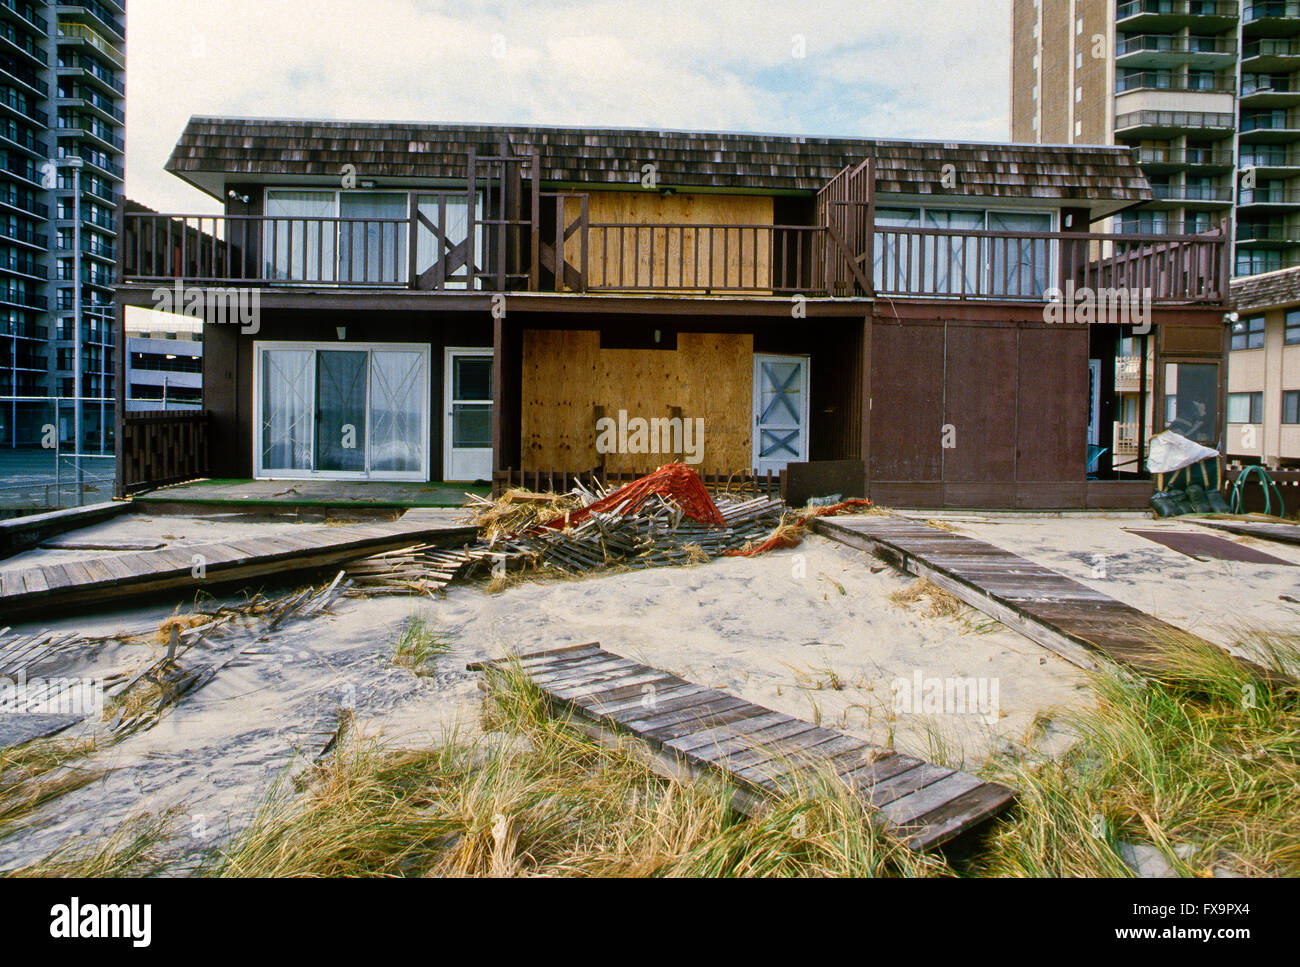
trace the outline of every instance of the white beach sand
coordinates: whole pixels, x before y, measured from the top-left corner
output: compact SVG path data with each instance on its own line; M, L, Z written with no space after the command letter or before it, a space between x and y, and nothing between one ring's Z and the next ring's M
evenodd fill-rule
M897 605L889 597L912 582L859 551L813 536L798 549L689 567L627 572L571 581L529 581L492 596L477 586L454 587L442 600L389 597L341 600L332 615L289 623L254 643L265 654L234 661L203 690L184 699L152 729L107 747L90 761L115 767L108 776L42 809L23 832L0 843L0 869L31 861L72 838L100 836L131 815L176 808L178 829L196 850L239 829L279 777L322 749L343 706L352 706L363 733L396 745L427 743L453 730L476 731L482 695L479 676L464 670L469 659L592 641L618 653L772 708L927 757L976 769L994 749L1031 743L1051 755L1068 745L1068 735L1042 722L1091 700L1083 672L1023 637L970 611L959 619L926 617L920 605ZM1297 568L1204 564L1121 530L1153 522L1128 515L1122 518L1022 519L956 524L962 531L1007 547L1186 628L1224 642L1241 620L1293 627L1298 609L1278 600L1279 593L1297 592ZM998 714L988 717L979 711L895 712L891 682L972 678L997 687ZM414 613L428 614L455 642L425 678L386 660L405 620ZM235 534L229 525L178 517L122 518L70 536L112 532L138 539L153 534L196 543ZM60 665L58 674L92 676L140 669L158 654L159 644L109 642ZM93 635L155 628L176 606L166 602L40 623ZM239 535L269 534L302 525L241 523ZM1268 545L1267 552L1300 561L1297 550ZM1104 555L1106 577L1096 579L1094 554Z

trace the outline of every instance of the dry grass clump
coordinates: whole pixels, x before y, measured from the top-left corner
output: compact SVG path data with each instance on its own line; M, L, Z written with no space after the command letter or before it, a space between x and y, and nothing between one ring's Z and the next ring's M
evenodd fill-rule
M40 739L19 746L0 749L0 840L16 833L24 820L39 808L67 793L83 787L107 774L110 769L86 765L85 760L97 749L93 740L75 741Z
M1019 808L1011 819L1000 821L986 851L971 870L977 874L1062 877L1131 875L1119 852L1121 844L1141 843L1156 847L1177 875L1295 876L1300 873L1300 824L1296 820L1296 797L1300 790L1300 691L1291 686L1271 688L1216 646L1169 641L1159 643L1167 670L1157 682L1126 674L1093 676L1097 708L1066 715L1063 726L1079 735L1079 742L1059 760L1004 765L1000 779L1019 790ZM1283 672L1300 666L1300 634L1247 633L1241 644L1272 654Z
M867 875L944 869L941 860L919 858L878 834L843 785L810 783L808 791L775 804L758 819L746 819L731 808L732 790L712 779L673 781L659 777L633 750L620 744L609 749L551 717L542 694L515 672L495 675L484 725L494 731L474 742L454 737L430 750L392 752L363 741L336 759L318 793L308 798L270 800L247 831L211 857L203 872L221 876L454 875L463 876L727 876Z
M584 503L575 494L536 493L519 488L507 490L495 500L477 497L465 507L469 512L469 522L480 529L483 538L490 541L502 536L510 536L565 513L580 509Z
M176 825L182 813L181 807L175 807L161 814L137 816L127 820L105 837L87 846L77 837L39 861L3 874L14 877L81 878L103 878L148 877L173 873L174 851L167 849L175 835Z
M902 606L925 604L924 614L929 617L958 617L965 609L965 605L954 595L930 582L928 578L920 577L905 589L890 594L891 601Z
M947 532L955 532L959 529L950 522L940 519L928 519L924 522L927 527Z
M153 636L155 642L164 645L169 645L174 628L177 634L213 621L213 614L198 611L185 615L179 614L179 608L169 617L160 622Z

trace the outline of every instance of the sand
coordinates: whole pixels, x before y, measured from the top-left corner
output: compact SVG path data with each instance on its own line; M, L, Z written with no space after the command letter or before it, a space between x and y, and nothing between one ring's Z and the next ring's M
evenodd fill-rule
M395 745L421 744L478 729L481 677L464 670L468 660L587 641L745 699L953 766L978 768L993 751L1061 752L1071 737L1053 722L1062 711L1091 702L1086 674L1020 635L969 611L956 618L926 617L923 604L901 605L890 599L912 581L851 548L813 536L797 549L688 567L627 572L576 580L525 582L494 595L475 585L453 588L440 600L393 597L343 600L334 614L287 624L252 644L264 654L241 658L163 717L158 726L108 747L91 761L115 768L107 777L44 808L21 833L0 842L0 870L31 861L72 838L104 835L129 816L175 809L179 852L196 853L236 832L275 785L321 751L345 706L353 708L362 732ZM958 520L958 530L1009 548L1173 622L1226 643L1233 624L1246 619L1293 628L1297 609L1277 597L1296 590L1297 569L1248 565L1206 565L1121 530L1151 522L1129 518ZM963 678L996 685L997 707L898 711L892 686L919 678L926 684ZM405 621L416 613L431 617L454 643L424 678L387 660ZM229 525L175 517L135 517L76 532L77 539L111 530L134 539L165 535L196 543L233 533ZM59 673L91 676L141 668L159 653L157 644L108 642L62 666ZM42 623L93 635L155 627L175 606L163 604ZM241 523L240 533L266 534L300 525ZM1300 552L1268 545L1270 553L1300 562ZM1104 556L1105 577L1096 577L1094 553Z

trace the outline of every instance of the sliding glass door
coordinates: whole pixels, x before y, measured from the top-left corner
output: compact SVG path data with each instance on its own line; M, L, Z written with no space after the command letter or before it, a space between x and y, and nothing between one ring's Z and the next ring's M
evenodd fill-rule
M266 193L263 246L266 278L289 282L342 284L395 285L405 284L409 226L408 193L399 191L269 189Z
M429 350L427 346L382 344L326 344L259 342L255 344L255 405L254 473L256 477L400 480L428 479Z

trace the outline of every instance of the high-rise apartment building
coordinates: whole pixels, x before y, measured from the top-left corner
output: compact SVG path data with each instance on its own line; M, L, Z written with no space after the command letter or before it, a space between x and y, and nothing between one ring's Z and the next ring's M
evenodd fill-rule
M1207 231L1227 220L1234 228L1236 274L1250 275L1300 264L1300 3L1295 0L1012 0L1012 138L1024 142L1122 144L1132 146L1153 187L1157 199L1119 217L1123 231L1160 233Z
M125 77L125 1L48 2L0 0L0 446L36 444L54 409L39 399L72 399L76 388L74 364L80 356L84 449L99 449L111 438L112 404L114 393L112 303L117 203L123 180ZM64 403L56 416L62 440L71 441L72 406ZM74 320L78 233L82 318L79 332ZM75 172L71 159L81 159ZM79 184L80 204L73 193Z

